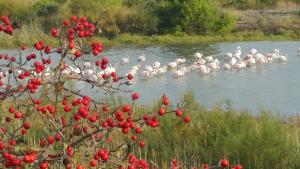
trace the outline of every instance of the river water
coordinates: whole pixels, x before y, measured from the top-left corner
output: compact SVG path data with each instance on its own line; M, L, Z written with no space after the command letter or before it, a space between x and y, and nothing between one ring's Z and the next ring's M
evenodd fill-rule
M297 56L297 50L300 45L300 41L281 41L275 42L263 41L261 42L250 42L220 43L210 44L176 45L160 46L156 45L143 47L139 46L126 46L106 48L102 54L109 57L111 62L120 62L121 58L128 55L130 60L129 64L124 66L118 66L118 71L125 72L129 70L132 66L137 64L137 56L144 54L146 57L146 64L151 65L155 60L165 64L179 57L184 57L187 61L186 65L191 64L194 52L200 52L206 55L212 55L222 60L224 53L233 51L239 45L242 50L242 55L252 48L256 49L261 53L266 53L276 48L283 52L288 54L288 64L273 63L244 69L237 71L227 71L221 70L217 72L204 76L197 72L191 72L183 77L175 79L171 76L171 72L165 75L145 80L136 78L133 85L125 87L141 94L139 102L142 104L150 104L160 98L164 93L168 95L173 103L178 102L186 92L191 91L200 103L208 108L212 107L218 103L230 100L234 109L247 110L255 114L262 110L269 110L273 112L288 116L295 115L300 113L300 56ZM98 93L81 83L77 88L98 98L102 93ZM13 50L1 50L1 53L5 53L12 54L17 52ZM128 98L129 94L124 93L123 96Z
M239 71L221 71L205 76L201 75L197 72L191 72L180 79L175 79L169 74L160 77L156 77L146 80L135 80L135 84L130 87L133 91L141 92L140 102L145 104L152 103L159 98L165 93L175 102L179 101L184 94L188 91L192 91L201 104L209 108L213 107L217 103L229 100L232 102L233 108L241 110L249 110L255 114L262 110L267 110L284 115L294 115L300 113L300 58L297 54L297 49L300 45L298 41L286 41L274 42L265 41L261 42L246 42L226 43L206 44L184 45L158 46L139 47L135 46L121 47L110 48L103 53L110 57L115 61L120 61L121 57L129 56L130 62L124 69L136 64L136 57L145 53L147 65L155 61L159 61L164 64L174 60L179 57L183 57L187 59L187 64L193 61L193 53L198 51L207 55L213 55L222 60L224 53L232 51L238 46L240 46L244 55L249 49L254 48L263 53L269 52L275 48L279 49L283 54L288 53L288 64L283 64L273 63L251 68L247 68ZM119 66L121 71L124 68Z

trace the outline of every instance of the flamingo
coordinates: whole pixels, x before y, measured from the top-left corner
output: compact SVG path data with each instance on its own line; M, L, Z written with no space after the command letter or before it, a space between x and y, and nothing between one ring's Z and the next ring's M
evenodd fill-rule
M251 57L245 60L247 66L250 66L248 67L255 65L256 63L256 61L254 57Z
M195 59L201 59L203 55L204 54L198 52L193 55Z
M159 68L161 66L160 62L157 61L153 63L152 67L155 69Z
M231 65L227 63L226 63L223 65L225 71L226 70L230 70L231 69Z
M232 66L239 69L245 68L246 67L246 63L243 61L241 61L236 64Z
M129 56L125 57L121 59L121 64L125 64L129 63Z
M197 59L199 60L195 63L202 65L203 65L207 62L205 60L200 58L201 59Z
M167 70L167 67L165 66L162 67L157 69L157 70L158 73L156 74L160 75L165 74Z
M178 58L174 61L178 64L182 64L186 62L186 59L182 58Z
M286 63L288 61L287 56L287 54L283 55L280 55L278 60L280 61L278 62Z
M144 68L145 71L152 72L153 71L153 67L149 65L146 65Z
M150 73L148 71L144 70L141 72L141 77L142 79L146 79L150 78Z
M88 61L84 63L84 68L86 69L91 67L91 63Z
M248 54L253 55L255 55L258 51L255 49L253 48L249 50L248 53Z
M208 67L212 69L210 70L219 70L219 67L217 63L216 62L212 62L208 64Z
M144 55L140 55L142 56L139 56L137 60L139 61L137 62L145 62L146 59Z
M177 63L175 62L171 62L166 65L170 68L175 68L177 65Z
M233 56L233 54L231 53L226 53L223 55L227 58L232 58Z
M209 56L205 57L205 60L208 62L212 62L213 61L213 57L212 56Z
M175 70L173 73L173 77L176 78L178 78L184 76L185 74L183 70L179 69L180 70Z
M199 67L200 73L205 74L211 73L210 72L210 68L205 65L200 65Z
M234 57L232 57L230 61L230 65L232 66L236 64L237 63L237 59Z

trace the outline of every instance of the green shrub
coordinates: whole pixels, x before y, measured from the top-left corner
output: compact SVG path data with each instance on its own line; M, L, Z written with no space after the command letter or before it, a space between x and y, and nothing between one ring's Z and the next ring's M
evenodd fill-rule
M157 8L157 12L159 19L158 29L161 30L161 33L175 33L181 27L182 31L191 34L205 34L211 32L231 32L235 25L235 18L233 16L218 10L216 4L211 1L203 0L185 0L181 1L175 0L168 0L160 3Z

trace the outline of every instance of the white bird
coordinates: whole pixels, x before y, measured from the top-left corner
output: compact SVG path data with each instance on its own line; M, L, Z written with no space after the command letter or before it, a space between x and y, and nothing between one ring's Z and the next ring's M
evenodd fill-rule
M272 53L279 54L280 54L280 50L278 49L273 49Z
M212 62L214 62L219 66L220 65L220 61L218 59L214 59L214 61Z
M152 66L155 70L156 69L160 67L161 65L161 63L157 61L155 61Z
M142 79L146 79L150 78L150 73L147 71L143 70L140 75Z
M231 65L226 63L223 65L225 71L226 70L230 70L231 69Z
M256 61L254 57L251 57L246 60L245 61L247 66L252 66L256 64Z
M253 55L255 55L258 51L255 49L253 48L249 50L248 53L248 54Z
M199 68L197 65L198 64L193 64L189 66L190 71L191 70L195 70Z
M135 75L136 73L136 71L134 70L130 70L129 69L128 74Z
M74 68L69 65L65 65L65 66L61 72L61 75L68 76L73 72Z
M182 64L186 62L186 59L182 58L178 58L174 61L178 64Z
M84 66L85 70L86 69L91 67L91 63L88 61L86 61L83 66Z
M153 67L149 65L146 65L143 70L145 71L152 72L153 71Z
M157 69L157 74L160 75L165 74L167 70L167 68L168 67L164 66Z
M180 70L174 70L173 75L174 78L178 78L184 76L185 74L183 70L179 69Z
M167 67L171 68L175 68L177 65L177 63L175 62L171 62L167 64Z
M185 73L187 73L191 70L190 69L189 67L181 67L180 70L181 70Z
M243 59L246 60L250 60L248 59L255 57L251 54L247 54L245 58Z
M200 58L201 59L197 59L199 60L195 63L202 65L203 65L207 62L205 60Z
M8 72L6 71L1 71L0 74L0 80L2 80L6 78L8 74Z
M201 59L203 55L202 53L196 52L198 53L194 53L194 55L193 55L195 59Z
M121 59L121 64L125 64L129 63L129 56L126 57Z
M228 59L232 58L233 54L231 53L225 53L224 56L227 60Z
M208 67L212 69L210 70L219 70L219 67L217 63L216 62L212 62L208 64Z
M212 62L213 61L213 57L212 56L209 56L205 57L205 60L208 62Z
M259 53L258 53L254 56L255 58L257 63L267 63L267 59L266 58L263 54Z
M116 68L111 66L108 66L105 70L106 75L107 74L111 74L112 72L116 72Z
M134 65L136 66L132 66L132 70L137 71L140 69L140 65Z
M54 73L48 66L42 76L46 79L48 80L52 80L51 79L54 75Z
M278 61L284 63L288 61L287 56L287 54L283 55L280 55L278 60L280 60Z
M211 73L210 72L210 68L205 65L200 65L199 67L200 73L205 74Z
M233 54L233 58L234 57L238 59L240 59L241 53L241 48L239 45L234 52Z
M139 56L137 60L140 62L145 62L146 59L144 55L140 55L142 56Z
M81 69L79 68L74 68L71 73L71 75L76 75L74 76L80 75L81 71Z
M236 64L237 63L237 59L234 57L232 57L230 61L230 65L232 66Z
M254 58L258 60L259 59L265 58L265 56L263 54L259 53L258 53L253 57L256 57Z
M243 61L241 61L236 64L232 66L235 68L241 69L246 67L246 63Z

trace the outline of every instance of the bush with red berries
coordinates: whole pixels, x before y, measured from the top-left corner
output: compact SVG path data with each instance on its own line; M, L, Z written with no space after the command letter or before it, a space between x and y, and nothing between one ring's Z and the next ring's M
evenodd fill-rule
M0 85L0 99L2 109L0 139L0 168L38 168L42 169L63 167L68 169L99 168L139 169L160 168L146 159L141 159L134 154L133 147L142 149L148 144L138 137L146 131L164 126L160 123L160 119L167 115L174 115L184 123L189 123L192 118L179 108L171 110L169 98L164 94L159 108L156 112L142 114L136 111L140 93L131 92L131 102L123 104L112 104L108 102L96 100L75 89L71 84L80 82L101 90L105 93L112 95L117 95L121 92L128 92L120 89L120 85L128 85L133 78L131 74L121 75L110 66L109 58L102 55L103 46L101 42L93 41L93 37L96 33L96 26L85 17L72 16L70 20L66 19L60 27L50 29L52 36L57 39L59 46L52 46L41 40L33 44L35 51L25 56L27 48L22 46L19 51L19 56L0 55L1 62ZM13 29L7 16L1 16L2 24L0 24L0 30L9 34L13 34ZM170 168L174 169L181 168L180 161L173 160L170 164ZM216 166L226 168L230 166L229 162L224 159ZM205 169L211 168L207 164L203 164ZM92 71L86 70L86 67L92 67ZM237 169L241 169L241 166L231 166Z

